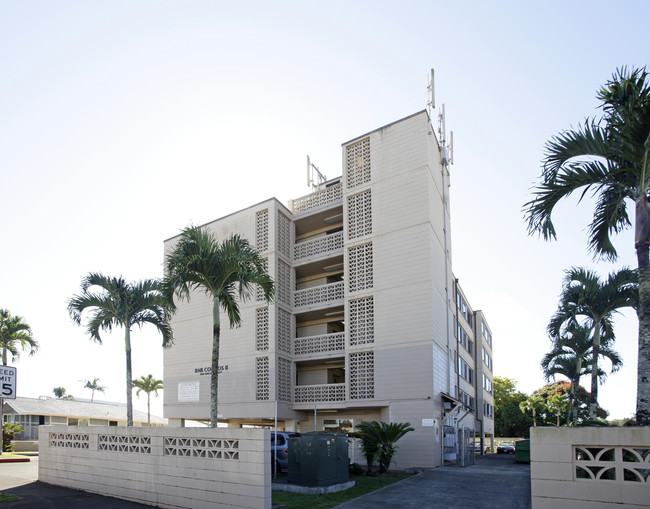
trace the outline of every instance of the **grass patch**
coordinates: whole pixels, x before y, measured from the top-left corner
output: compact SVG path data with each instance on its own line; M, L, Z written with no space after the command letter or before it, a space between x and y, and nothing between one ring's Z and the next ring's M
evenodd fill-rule
M0 454L0 459L20 458L24 458L28 456L26 454L10 452L3 452L1 456Z
M15 501L18 500L22 500L22 497L17 496L0 492L0 503L5 502Z
M273 505L280 504L287 509L303 509L307 507L311 509L327 509L343 503L350 500L410 477L413 474L404 474L403 473L382 477L350 476L349 480L355 482L355 486L347 490L335 493L311 495L286 492L277 490L272 492L272 501Z

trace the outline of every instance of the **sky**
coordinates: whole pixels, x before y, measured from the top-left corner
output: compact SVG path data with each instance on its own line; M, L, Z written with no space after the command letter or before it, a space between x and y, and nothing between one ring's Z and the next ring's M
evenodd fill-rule
M595 260L587 250L587 229L593 206L567 199L554 215L559 241L551 243L527 234L522 208L539 176L545 141L599 113L596 92L619 67L648 65L650 4L645 1L414 1L242 2L165 0L93 2L3 0L0 5L0 230L3 238L0 262L0 307L26 319L40 345L39 353L8 363L18 369L17 393L24 397L52 396L52 388L61 386L77 398L90 398L83 381L97 377L107 390L95 399L125 402L125 357L122 331L107 334L100 346L69 318L66 301L79 290L82 277L92 270L132 281L162 276L163 242L189 224L202 224L274 196L283 203L309 193L305 177L306 155L329 179L341 175L341 143L426 108L427 75L434 67L437 110L445 103L447 129L454 132L454 164L451 168L451 214L453 269L473 308L485 311L494 339L494 375L515 378L520 389L528 394L545 384L538 362L551 346L544 329L557 306L564 270L583 265L604 276L622 266L636 266L631 231L614 239L621 257L614 264ZM600 390L600 402L613 418L630 417L635 411L637 323L633 310L616 317L616 345L625 367L610 376ZM133 376L163 377L161 338L147 327L132 332ZM152 397L152 412L162 416L162 397ZM134 407L146 411L146 397L134 398Z

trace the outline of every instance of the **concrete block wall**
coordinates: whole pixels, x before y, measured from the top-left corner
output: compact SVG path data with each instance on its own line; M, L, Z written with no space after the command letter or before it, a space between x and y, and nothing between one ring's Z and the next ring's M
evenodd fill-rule
M559 507L613 509L650 507L650 427L575 428L571 427L548 428L531 428L531 492L533 509L554 509Z
M41 426L39 442L39 481L164 508L190 508L194 509L235 508L267 509L271 507L270 451L267 446L270 441L270 431L265 429L203 428L76 426Z

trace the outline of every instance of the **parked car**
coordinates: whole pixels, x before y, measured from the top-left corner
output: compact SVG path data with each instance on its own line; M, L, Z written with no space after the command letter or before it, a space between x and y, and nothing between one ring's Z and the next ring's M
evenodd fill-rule
M514 442L510 441L503 441L498 444L497 449L497 454L514 454L515 452L515 446Z
M292 437L299 437L301 433L278 432L276 437L276 433L272 432L271 435L271 457L272 473L274 464L277 473L280 473L288 468L288 439Z

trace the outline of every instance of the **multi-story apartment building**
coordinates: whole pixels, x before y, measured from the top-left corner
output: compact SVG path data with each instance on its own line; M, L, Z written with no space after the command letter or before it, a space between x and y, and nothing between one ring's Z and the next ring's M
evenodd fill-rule
M343 176L318 185L312 193L290 202L288 208L272 198L204 225L221 240L235 232L250 240L267 262L268 271L276 283L276 298L268 305L259 294L241 304L242 326L235 329L222 326L219 384L219 418L230 426L273 425L277 415L279 429L306 431L333 429L347 431L363 420L409 422L414 429L402 439L396 460L398 468L437 466L456 457L449 445L449 430L463 426L490 435L492 428L491 337L482 313L471 311L452 273L448 165L425 110L343 144ZM173 426L185 419L208 420L210 411L211 303L199 292L189 303L181 302L173 322L175 345L164 353L164 414ZM165 241L166 253L174 246L175 237Z

